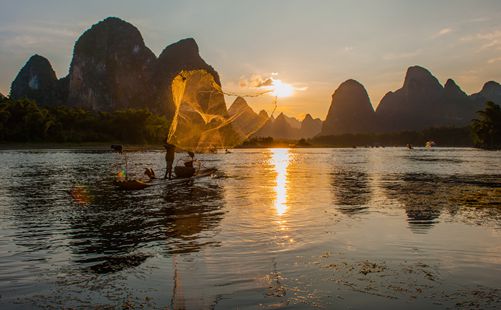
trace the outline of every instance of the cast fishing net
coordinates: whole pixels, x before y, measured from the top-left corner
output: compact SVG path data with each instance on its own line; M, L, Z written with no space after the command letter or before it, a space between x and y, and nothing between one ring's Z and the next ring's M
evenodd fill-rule
M220 85L215 82L213 75L204 70L194 70L190 71L182 71L173 79L171 87L173 101L175 109L170 129L166 140L182 149L198 152L202 152L233 147L241 143L263 126L266 120L261 118L261 121L253 116L248 106L243 104L241 108L236 107L230 116L226 107L224 95L236 95L224 93ZM261 94L251 95L256 96Z

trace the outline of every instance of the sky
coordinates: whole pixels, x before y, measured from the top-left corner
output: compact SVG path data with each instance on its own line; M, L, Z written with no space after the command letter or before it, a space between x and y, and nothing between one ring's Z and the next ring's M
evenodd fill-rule
M75 1L0 0L0 93L8 94L11 82L30 56L36 53L48 58L59 78L67 75L75 41L90 26L109 16L119 17L135 25L141 32L147 46L158 56L166 46L184 38L191 37L197 41L202 58L219 72L224 90L240 93L249 93L241 86L253 80L273 77L293 86L295 90L292 96L279 98L276 112L302 118L307 113L325 120L333 92L346 79L355 79L364 85L375 109L386 92L396 90L402 86L406 70L409 66L420 65L430 70L443 85L448 78L454 79L467 94L476 93L489 80L501 81L501 0L469 1L457 0L425 1L388 0L344 1L291 0L245 1L226 0L140 1L125 0ZM273 109L273 97L265 95L247 100L255 111L263 109L270 113ZM235 98L227 98L227 105Z

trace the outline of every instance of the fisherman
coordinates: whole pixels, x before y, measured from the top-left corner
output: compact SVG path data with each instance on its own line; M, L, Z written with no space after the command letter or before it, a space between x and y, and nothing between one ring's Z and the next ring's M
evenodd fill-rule
M187 167L192 168L194 167L194 163L195 159L194 158L195 154L193 152L189 151L188 152L188 157L184 159L184 166Z
M166 170L164 178L165 179L168 177L170 181L172 174L172 170L173 164L175 157L175 152L176 146L172 144L168 143L167 138L164 145L164 147L166 150L165 161L166 159Z

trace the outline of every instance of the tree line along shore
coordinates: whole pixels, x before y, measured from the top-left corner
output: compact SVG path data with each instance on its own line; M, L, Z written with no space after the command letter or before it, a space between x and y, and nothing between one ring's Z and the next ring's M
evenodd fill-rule
M39 144L52 145L72 144L95 145L110 143L119 143L156 148L163 143L170 126L170 121L167 117L153 113L145 109L127 109L110 112L98 112L76 107L60 106L46 107L38 105L35 101L26 99L14 100L3 97L0 101L0 143L5 146L25 144L34 146ZM270 137L252 137L236 147L243 148L270 147L349 147L416 146L423 146L429 141L433 141L437 146L450 147L478 147L488 149L501 149L501 107L489 101L483 110L476 113L478 117L465 127L452 127L430 128L424 130L381 133L366 133L317 136L309 139L291 140L281 140Z

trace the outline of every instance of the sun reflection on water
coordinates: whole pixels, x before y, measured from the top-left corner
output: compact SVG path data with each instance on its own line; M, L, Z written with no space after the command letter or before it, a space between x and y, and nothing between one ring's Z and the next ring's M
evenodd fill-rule
M276 185L274 188L276 195L275 201L274 203L276 210L277 215L282 216L287 210L287 170L290 160L289 149L271 149L272 155L271 162L274 166L276 174Z

